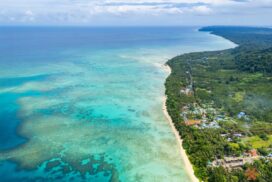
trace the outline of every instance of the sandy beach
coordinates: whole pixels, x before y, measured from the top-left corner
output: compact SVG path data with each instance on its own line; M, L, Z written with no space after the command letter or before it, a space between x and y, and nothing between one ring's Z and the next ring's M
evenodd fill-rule
M184 166L187 173L192 181L193 182L200 182L194 174L193 166L192 165L189 160L188 155L187 157L186 152L182 146L182 140L179 134L179 133L175 127L175 126L169 114L168 113L166 104L167 96L164 96L163 99L163 107L162 109L164 114L172 129L176 138L177 143L179 146L179 150L182 158L184 162ZM164 65L164 69L169 73L169 76L171 73L171 69L168 65Z

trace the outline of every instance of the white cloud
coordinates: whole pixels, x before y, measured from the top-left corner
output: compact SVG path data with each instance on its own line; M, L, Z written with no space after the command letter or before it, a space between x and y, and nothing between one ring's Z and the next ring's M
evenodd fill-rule
M233 1L231 0L188 0L190 1L186 0L136 0L132 1L122 0L107 0L103 2L108 3L136 3L140 4L145 3L201 3L218 4L222 4Z
M201 14L208 14L212 13L212 9L208 8L210 7L204 6L196 6L191 9L194 13L195 12Z
M32 22L49 24L52 23L72 24L91 23L93 24L102 22L112 24L121 22L125 19L137 20L137 22L154 22L155 18L161 17L161 19L169 18L169 20L174 21L177 19L183 20L189 17L194 18L195 16L204 15L209 23L212 18L216 25L216 19L220 20L225 17L232 15L237 15L237 19L232 21L239 21L239 17L249 13L254 14L255 12L255 17L261 17L263 12L268 13L267 16L272 15L272 0L189 0L109 0L79 0L75 1L67 0L38 0L16 0L0 1L1 12L6 12L4 13L0 13L0 23L19 22ZM269 23L267 18L266 22ZM140 19L144 16L144 19Z
M93 15L97 14L101 14L106 13L115 15L130 14L145 14L156 15L161 13L170 14L179 14L183 13L183 10L181 8L173 7L166 7L163 5L118 5L120 6L112 5L98 5L90 7L90 13Z
M32 11L30 10L26 10L24 14L27 16L33 16L34 15Z

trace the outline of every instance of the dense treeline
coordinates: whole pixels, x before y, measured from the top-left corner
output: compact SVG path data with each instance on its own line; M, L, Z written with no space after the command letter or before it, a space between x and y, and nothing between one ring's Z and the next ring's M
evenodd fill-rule
M267 49L255 51L254 50L250 51L243 52L239 51L235 56L235 62L237 65L239 70L244 71L255 72L272 73L272 48L268 48L270 49Z
M261 49L270 48L272 45L272 29L270 28L247 27L231 26L225 27L221 26L215 27L217 26L212 26L214 27L205 27L199 30L202 31L207 31L212 33L213 34L221 36L232 41L240 46L245 47L256 49Z
M240 46L232 52L235 56L235 62L237 65L239 70L244 71L255 72L272 73L272 29L268 28L258 28L250 27L252 28L244 27L208 27L200 29L203 31L210 31L215 34L222 36L240 45Z
M272 94L272 79L271 75L272 67L272 29L260 28L232 27L210 27L202 29L204 31L210 31L215 34L222 36L240 45L240 46L233 49L221 51L205 52L185 54L171 59L166 63L172 68L172 72L166 81L167 109L173 121L183 140L183 145L194 168L196 176L204 181L216 182L261 181L259 182L272 181L271 171L272 162L265 160L258 160L253 164L245 166L241 169L230 171L226 170L222 167L214 168L208 166L214 159L226 156L239 156L251 147L234 141L231 143L221 136L222 133L237 132L252 136L256 135L265 136L272 134ZM226 123L222 124L220 129L199 129L185 125L181 115L183 107L193 103L200 105L211 104L224 115L236 119L239 112L244 111L249 116L245 119L246 127L242 124ZM181 94L180 90L189 85L188 72L193 79L193 86L194 94L190 95ZM256 179L251 179L248 177L255 175ZM267 152L260 148L259 152Z

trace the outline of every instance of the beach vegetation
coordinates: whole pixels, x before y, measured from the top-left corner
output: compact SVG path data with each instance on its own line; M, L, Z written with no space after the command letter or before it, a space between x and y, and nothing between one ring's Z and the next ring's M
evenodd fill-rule
M173 121L183 140L183 146L190 160L194 167L195 175L200 179L204 181L216 182L220 181L272 181L272 164L270 155L272 151L272 34L272 30L264 28L228 27L206 27L201 31L208 31L226 38L240 45L235 48L221 51L201 52L184 54L171 59L167 63L173 71L166 81L167 109ZM214 162L227 160L226 156L234 161L243 159L243 162L236 168L227 169L224 165L213 165ZM189 122L196 119L198 122Z

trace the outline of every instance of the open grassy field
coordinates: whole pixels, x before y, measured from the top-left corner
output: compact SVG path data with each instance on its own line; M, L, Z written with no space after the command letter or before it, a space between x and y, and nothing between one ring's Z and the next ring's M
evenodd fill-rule
M247 137L242 139L242 142L253 147L254 148L267 148L271 146L272 146L272 135L269 135L268 138L269 138L268 140L264 140L262 139L258 136Z

